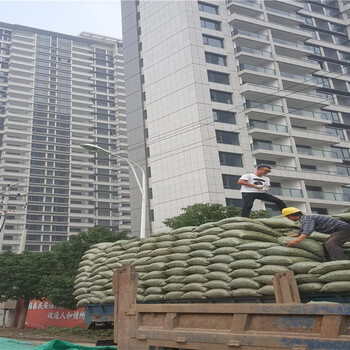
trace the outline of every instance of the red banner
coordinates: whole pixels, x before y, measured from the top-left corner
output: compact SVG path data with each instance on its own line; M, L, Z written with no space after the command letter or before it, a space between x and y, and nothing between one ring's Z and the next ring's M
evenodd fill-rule
M70 327L83 326L84 324L85 308L79 308L75 310L72 310L61 308L56 307L48 301L32 300L29 305L25 326L29 328L42 328L55 326L58 327Z

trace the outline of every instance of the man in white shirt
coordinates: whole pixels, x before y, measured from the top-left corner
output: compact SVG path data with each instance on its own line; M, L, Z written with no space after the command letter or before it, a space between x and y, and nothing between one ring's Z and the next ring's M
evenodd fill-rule
M280 211L288 206L284 202L276 197L271 195L266 192L270 186L270 179L265 175L271 172L271 167L267 165L259 165L255 173L242 175L238 182L242 186L241 189L243 203L241 215L243 217L249 217L255 199L258 199L274 203L278 206Z

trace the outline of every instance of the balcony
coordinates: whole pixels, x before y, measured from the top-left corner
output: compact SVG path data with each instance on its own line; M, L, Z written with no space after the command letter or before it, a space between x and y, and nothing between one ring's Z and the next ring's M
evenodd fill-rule
M253 17L254 16L259 16L262 12L261 4L252 1L234 0L226 0L227 5L230 12L231 13L238 13L244 15Z
M269 194L274 195L287 197L291 197L302 198L303 196L302 194L302 190L299 189L285 188L270 187L268 191Z
M307 45L295 42L293 42L276 38L273 38L273 42L276 44L280 44L286 46L287 46L304 50L311 51L310 47Z
M267 68L256 66L251 65L247 64L239 64L238 67L238 72L241 72L246 70L248 71L252 71L264 74L271 75L276 75L276 73L275 69Z
M278 132L287 133L288 131L287 127L285 125L266 123L262 122L250 121L247 125L248 130L258 129L263 130L273 131Z
M266 9L269 13L270 12L278 14L292 18L302 21L303 21L303 17L300 16L300 15L290 12L284 11L269 7L266 7Z
M292 149L291 146L276 144L272 144L261 142L255 142L251 144L251 149L252 151L259 150L263 150L277 152L288 153L292 153Z
M328 118L327 113L319 112L315 112L303 110L293 109L290 111L288 111L288 114L290 114L305 117L309 118L325 120L329 120L330 122L329 116Z
M303 155L322 158L338 159L338 156L336 152L330 151L321 150L315 149L302 149L298 147L297 148L297 152L299 155ZM342 161L340 160L339 160L340 162Z
M307 190L307 194L310 199L318 199L336 201L341 201L350 202L350 196L349 194L339 193L327 192L315 191Z
M244 53L249 53L251 54L260 56L268 58L272 58L272 53L268 51L263 50L255 49L248 47L242 46L240 46L236 48L235 51L236 54L243 52Z
M247 100L243 105L243 107L246 113L253 117L255 117L251 119L256 119L263 120L271 118L282 113L283 113L283 107L281 106L268 103L263 103L255 101L251 101ZM273 115L271 113L277 113ZM254 110L258 110L258 112L256 111Z
M268 41L268 36L266 35L253 32L251 32L239 29L236 29L231 32L232 37L233 36L240 35L247 36L253 38L255 38L263 40Z

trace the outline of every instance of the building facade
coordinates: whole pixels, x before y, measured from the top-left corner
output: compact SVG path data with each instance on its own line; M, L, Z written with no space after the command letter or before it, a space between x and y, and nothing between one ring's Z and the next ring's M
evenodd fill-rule
M67 240L68 236L98 226L114 230L130 231L130 218L128 165L115 158L89 152L79 145L87 143L95 144L121 156L127 156L125 98L122 40L84 32L76 37L23 26L0 23L0 188L2 221L6 211L6 219L0 233L0 251L11 249L16 252L24 251L49 251L55 243Z
M329 214L339 212L349 207L350 163L350 60L349 27L350 5L343 1L228 0L224 1L155 1L122 1L123 29L129 146L130 154L148 167L149 209L152 230L160 230L164 219L180 214L182 208L195 203L217 203L241 206L241 197L237 180L242 174L254 171L257 164L270 164L273 169L270 175L272 186L269 192L284 200L290 206L295 206L306 212ZM256 201L254 209L269 209L274 215L278 213L273 205ZM131 197L132 214L138 208Z

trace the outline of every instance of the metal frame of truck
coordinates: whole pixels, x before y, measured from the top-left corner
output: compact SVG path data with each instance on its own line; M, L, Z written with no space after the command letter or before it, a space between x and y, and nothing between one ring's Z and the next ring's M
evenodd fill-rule
M163 304L136 304L138 278L133 266L126 266L114 271L113 284L115 296L114 319L115 330L114 335L114 341L118 346L118 350L174 350L178 349L197 350L227 350L236 348L242 350L283 350L287 349L298 350L343 350L350 349L350 304L315 303L302 305L293 273L290 271L276 275L274 279L274 286L276 303L262 304L207 303Z

